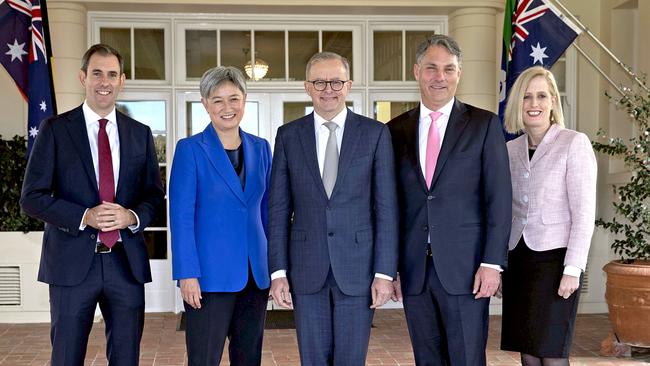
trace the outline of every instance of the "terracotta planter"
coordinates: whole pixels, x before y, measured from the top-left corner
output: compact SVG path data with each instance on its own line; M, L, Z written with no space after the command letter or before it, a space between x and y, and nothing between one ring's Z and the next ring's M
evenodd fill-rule
M612 261L604 266L603 270L607 273L606 298L608 304L610 321L615 333L622 343L640 347L650 347L650 261L638 261L632 264L624 264L619 261Z

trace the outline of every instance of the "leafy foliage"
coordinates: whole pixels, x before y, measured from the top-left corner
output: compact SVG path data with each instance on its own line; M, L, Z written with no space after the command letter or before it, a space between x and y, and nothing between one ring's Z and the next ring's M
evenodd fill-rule
M21 231L26 232L30 231L43 230L43 224L39 221L23 214L20 209L19 202L24 174L27 162L26 157L26 141L25 137L15 135L12 140L3 140L0 134L0 231Z
M610 100L627 113L635 128L634 136L626 141L619 137L607 139L604 131L600 130L597 135L606 142L594 141L592 144L595 150L610 156L622 159L625 165L632 173L632 177L629 182L619 186L614 186L614 192L617 199L613 202L614 212L618 215L610 220L598 219L595 224L617 235L611 247L626 262L632 262L636 260L650 259L650 212L649 208L650 196L650 96L644 79L643 87L638 90L623 88L624 96L617 98L610 96Z

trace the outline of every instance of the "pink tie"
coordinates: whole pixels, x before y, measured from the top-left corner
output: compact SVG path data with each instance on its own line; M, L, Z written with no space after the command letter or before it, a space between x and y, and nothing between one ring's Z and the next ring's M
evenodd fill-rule
M106 127L108 120L104 119L100 119L99 122L100 126L98 134L98 151L99 173L99 191L100 201L114 202L115 189L114 176L112 162L112 158L109 141L107 136ZM105 232L99 231L99 237L100 241L110 248L116 243L119 237L119 234L117 230Z
M432 112L430 115L432 121L429 128L427 142L426 151L425 172L425 176L427 188L430 188L440 150L440 137L438 129L436 125L436 120L443 114L440 112Z

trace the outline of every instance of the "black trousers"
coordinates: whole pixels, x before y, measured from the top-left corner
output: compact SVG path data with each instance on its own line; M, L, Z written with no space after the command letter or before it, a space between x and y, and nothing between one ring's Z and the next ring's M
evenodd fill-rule
M186 303L184 305L187 317L186 330L186 344L188 355L188 362L190 366L212 366L220 364L226 338L229 340L229 350L230 366L246 366L261 365L261 360L263 336L269 289L262 290L257 287L249 268L249 278L246 287L238 292L202 292L201 309L195 309Z
M486 366L486 358L485 351L487 342L489 298L474 299L474 295L453 295L448 293L440 281L431 258L428 258L426 283L424 291L417 295L406 295L403 300L405 314L413 348L416 366Z
M111 366L136 366L139 362L140 343L144 325L144 285L136 281L131 272L122 244L116 244L111 253L98 253L94 255L93 262L87 276L78 286L49 286L51 315L52 366L83 366L89 334L92 328L95 310L98 303L104 319L107 342L107 358Z

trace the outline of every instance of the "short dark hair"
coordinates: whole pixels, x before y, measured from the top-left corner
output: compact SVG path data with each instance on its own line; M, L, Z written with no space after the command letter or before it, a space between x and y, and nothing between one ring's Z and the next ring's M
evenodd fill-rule
M433 46L441 46L445 48L451 54L457 57L459 65L461 64L462 58L462 53L460 48L458 44L452 37L446 35L436 34L430 36L419 44L416 50L416 62L419 64L422 58L429 48Z
M96 53L102 56L108 56L113 55L118 59L120 74L123 74L124 66L124 62L122 57L118 51L114 48L109 45L100 43L92 46L86 51L82 58L81 69L85 73L87 73L88 66L91 56Z

